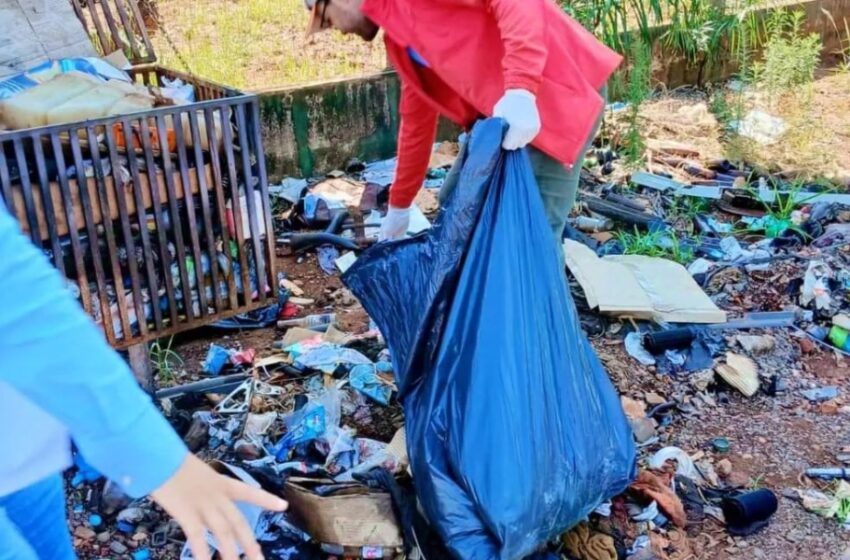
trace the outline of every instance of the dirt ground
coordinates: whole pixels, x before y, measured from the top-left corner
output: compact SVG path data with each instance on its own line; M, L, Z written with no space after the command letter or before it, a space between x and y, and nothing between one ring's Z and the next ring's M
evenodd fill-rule
M216 82L251 91L292 86L311 82L360 76L383 70L386 66L386 54L380 36L370 44L357 37L345 37L335 32L326 32L307 39L304 34L310 17L301 0L249 0L229 1L207 0L158 0L160 22L151 29L151 38L159 58L165 66L185 71L188 64L191 73Z
M850 394L850 362L829 350L802 345L808 353L802 353L800 340L787 331L763 331L777 339L777 349L770 356L754 357L767 373L778 373L787 381L787 392L779 396L758 395L748 399L730 388L714 385L698 396L688 395L688 377L676 378L655 373L652 367L641 366L624 352L621 335L614 333L593 339L592 343L622 395L641 400L652 394L683 404L688 413L676 412L670 425L658 429L658 442L641 449L642 461L662 447L676 446L714 466L723 458L732 462L732 478L745 487L772 489L779 497L779 510L766 530L749 538L730 537L720 523L712 519L687 527L689 555L670 554L671 560L706 559L836 560L850 556L850 533L835 522L805 511L793 494L794 489L812 487L827 488L826 484L815 483L801 476L804 470L813 466L837 465L836 454L850 446L850 410L840 398L833 409L805 401L799 390L826 385L837 385L843 395ZM304 312L320 312L334 309L348 328L353 331L368 329L368 319L358 304L338 305L330 295L342 288L338 277L325 275L319 268L314 256L308 255L301 262L290 257L278 259L278 267L304 288L304 297L315 299L317 304ZM273 352L270 345L282 335L281 331L271 328L232 334L224 338L216 333L181 342L175 349L184 357L188 371L198 372L210 341L256 348L261 355ZM717 437L727 438L731 444L729 454L714 453L710 442ZM766 310L772 306L748 303L748 308Z
M669 427L659 429L661 441L643 450L648 454L668 445L682 448L693 456L702 453L711 464L726 458L732 463L733 476L746 486L770 488L779 496L779 509L766 530L753 536L741 538L729 536L719 522L710 519L702 525L688 528L694 558L723 560L732 558L837 560L850 553L850 531L843 529L833 520L826 520L803 509L798 500L790 498L792 489L813 486L802 475L806 468L838 464L835 456L850 443L850 415L845 411L835 414L825 413L801 397L795 389L827 384L839 386L843 395L850 389L850 364L846 361L836 362L833 352L818 350L802 357L798 366L790 361L781 373L788 379L789 389L786 395L774 397L761 394L749 399L726 387L707 401L690 399L694 409L690 414L677 414ZM594 346L623 394L638 399L651 392L673 399L679 381L666 376L655 375L626 355L618 342L596 340ZM711 441L719 436L728 439L731 445L728 455L713 452ZM784 335L775 331L773 335L779 337Z

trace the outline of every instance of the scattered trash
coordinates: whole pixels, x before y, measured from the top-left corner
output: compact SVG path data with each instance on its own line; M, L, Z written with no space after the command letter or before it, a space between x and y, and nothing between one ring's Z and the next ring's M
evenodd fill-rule
M830 400L839 397L839 389L835 386L824 387L802 391L803 396L808 400L816 403Z
M393 389L392 384L380 377L374 364L363 364L352 367L349 374L351 386L357 390L380 404L385 406L389 404Z
M720 438L714 438L711 442L713 450L717 453L721 454L725 454L729 452L731 446L729 440L726 438L718 437Z
M289 178L285 178L280 185L270 185L268 188L270 195L279 197L293 204L297 204L307 188L308 184L307 179Z
M227 319L222 319L210 324L211 327L230 330L240 330L265 328L274 325L280 314L281 306L278 304L234 316Z
M245 350L236 352L232 352L230 358L232 364L237 366L242 365L252 365L256 357L256 350L252 349L247 349Z
M727 531L731 534L737 536L749 536L765 528L768 524L770 519L776 512L778 508L778 501L776 495L768 489L763 488L724 499L722 503L723 514L726 521Z
M814 260L810 262L801 287L801 304L807 306L814 300L816 309L829 309L831 302L831 294L829 286L829 280L834 276L831 268L822 261Z
M826 480L843 479L850 479L850 469L842 467L833 467L831 468L811 468L806 470L806 475L810 478L814 478Z
M644 346L644 338L642 334L636 332L632 332L625 336L625 346L628 353L637 360L644 365L655 365L656 361L654 357L648 352Z
M312 538L325 545L336 545L341 554L349 556L359 556L363 547L394 550L403 547L401 532L396 520L390 493L372 490L360 484L339 484L331 480L291 477L284 486L284 497L289 503L292 514L302 522L304 528Z
M409 545L412 523L395 491L376 483L376 475L418 494L423 510L436 519L432 526L453 535L463 527L450 552L417 556L524 555L537 543L550 542L529 558L551 560L567 553L574 558L656 560L709 556L726 547L744 548L747 541L693 537L707 518L717 519L734 537L751 534L773 520L776 498L770 491L742 492L761 477L741 455L757 453L771 435L738 429L741 411L753 406L753 427L770 411L818 417L850 413L839 388L847 370L841 352L850 350L850 278L846 246L850 239L850 195L805 183L796 169L776 174L713 158L686 143L646 138L646 171L628 172L618 161L617 146L596 146L587 153L580 186L581 214L568 224L564 254L582 325L620 392L628 428L614 415L617 449L602 431L600 452L576 435L580 453L568 448L567 462L595 472L600 488L585 488L580 475L543 463L550 503L540 505L532 478L542 460L530 446L543 424L559 426L565 416L592 434L616 398L606 393L589 421L561 404L594 400L595 383L608 384L582 335L570 336L569 353L584 362L577 373L558 377L551 396L508 392L500 362L516 359L528 380L551 385L545 355L555 355L548 330L520 329L529 340L497 338L486 327L517 316L520 324L535 324L512 297L549 305L540 254L501 256L501 236L534 248L534 238L521 231L475 231L453 207L430 228L427 217L439 210L435 190L420 191L407 242L377 243L395 162L351 163L319 182L291 178L270 187L279 256L294 252L299 265L279 274L280 303L213 323L216 328L238 331L280 326L271 356L265 340L233 332L203 361L206 377L197 382L197 360L155 396L190 450L210 459L226 459L282 493L289 483L308 496L300 510L260 516L254 529L267 557L301 559L325 557L417 557ZM87 554L175 556L176 526L146 501L134 501L80 466L72 476L74 534ZM799 491L813 511L850 522L850 492L837 484L829 492ZM824 466L805 471L812 479L844 481L850 472L850 454L843 439ZM456 157L456 147L434 148L425 187L439 187ZM449 324L463 316L463 305L485 308L475 336ZM646 470L631 489L614 497L633 476L625 464L634 441ZM474 183L465 195L466 208L508 219L480 202L489 194ZM338 287L339 273L357 276L370 319L351 293ZM493 472L520 472L515 496L492 486ZM723 431L681 431L683 423L707 417L728 423ZM740 124L769 140L781 128L757 116ZM504 348L548 347L533 359L508 355ZM621 231L646 243L626 256ZM518 415L509 402L531 399L537 409ZM470 418L507 418L507 427L475 424ZM374 265L376 257L404 264L405 273ZM560 531L580 509L586 519L563 535ZM750 397L765 391L757 404L731 395L727 385ZM94 161L74 162L91 178L98 170ZM219 269L242 279L236 258ZM499 280L514 267L522 270L510 287ZM156 302L142 292L149 322ZM686 511L690 539L676 528ZM115 294L107 293L113 316L119 314ZM468 372L486 366L491 375L478 378ZM481 448L499 460L480 464ZM377 325L394 345L392 360ZM569 359L559 360L558 371L575 369ZM583 386L578 398L563 377ZM516 452L525 460L519 467L508 460ZM521 446L501 454L506 441ZM705 432L729 436L705 441ZM751 308L783 311L742 313ZM741 451L730 456L730 439ZM194 285L194 262L186 261ZM377 518L381 535L370 534ZM815 404L789 396L792 390ZM523 191L504 194L513 202ZM227 234L237 229L231 215ZM207 277L209 301L215 290ZM494 240L486 252L482 238ZM448 522L445 507L457 514ZM68 286L80 298L80 286ZM454 450L445 441L463 443Z
M296 367L317 370L327 374L333 374L339 366L372 365L372 361L358 351L329 343L322 343L314 347L303 349L290 347L286 349L293 355Z
M665 447L654 454L650 459L648 465L650 469L657 470L662 470L667 462L672 460L676 462L676 474L697 481L701 480L701 477L689 455L681 449L676 447Z
M738 335L736 338L737 341L746 352L753 354L758 354L770 352L775 348L776 343L774 337L767 335Z
M317 248L318 261L321 268L326 274L334 274L336 270L335 262L339 259L340 254L338 249L331 245L322 245Z
M837 348L850 353L850 332L844 327L835 325L828 331L828 340Z
M686 526L687 519L682 502L671 488L670 475L645 470L640 472L637 478L630 486L632 490L657 502L660 510L678 527Z
M334 262L337 268L341 273L345 273L354 263L357 259L355 253L351 252L347 252L340 257Z
M226 364L230 361L231 353L230 351L216 344L211 344L206 358L203 363L203 371L209 375L216 376L220 374Z
M277 322L277 327L282 328L299 327L313 329L326 327L334 323L336 319L336 314L332 313L325 313L294 319L282 320Z
M761 144L766 145L771 145L775 143L780 139L787 129L787 125L782 118L772 116L762 111L756 110L752 110L740 121L730 121L729 128L742 136L752 139Z
M815 513L825 518L834 518L842 524L847 524L850 520L850 484L844 480L840 480L834 485L831 495L812 489L803 490L799 492L802 502L803 507L807 510Z
M581 231L592 233L607 231L611 230L613 227L613 223L611 220L602 218L594 218L583 216L578 216L575 221L575 227Z
M755 395L758 391L760 384L757 365L753 360L745 356L730 352L726 354L726 364L717 364L715 371L723 380L746 396L751 397Z

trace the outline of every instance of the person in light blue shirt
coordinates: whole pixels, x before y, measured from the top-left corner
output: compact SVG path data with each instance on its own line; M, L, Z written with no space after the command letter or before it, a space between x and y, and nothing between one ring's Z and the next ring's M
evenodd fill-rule
M70 439L74 441L87 462L134 497L150 495L182 526L196 559L210 558L205 531L212 532L224 560L237 560L240 547L250 559L262 558L261 550L235 502L250 502L268 510L283 511L287 503L272 495L216 473L188 451L175 432L136 383L126 364L107 344L103 336L67 290L61 276L20 231L18 224L0 203L0 560L71 560L75 558L65 516L61 471L71 465Z

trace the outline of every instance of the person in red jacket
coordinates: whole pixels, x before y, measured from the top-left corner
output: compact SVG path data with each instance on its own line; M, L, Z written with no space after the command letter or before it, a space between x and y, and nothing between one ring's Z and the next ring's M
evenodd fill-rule
M582 159L598 128L604 108L605 83L622 59L566 14L553 0L304 0L312 14L308 34L332 28L372 41L382 29L388 55L401 80L400 123L396 172L389 196L389 210L381 228L381 239L402 238L409 226L410 208L427 172L439 114L467 129L480 117L500 117L508 124L502 147L508 151L527 147L552 232L559 248L566 219L575 201ZM441 202L457 186L463 151L447 177L440 194Z

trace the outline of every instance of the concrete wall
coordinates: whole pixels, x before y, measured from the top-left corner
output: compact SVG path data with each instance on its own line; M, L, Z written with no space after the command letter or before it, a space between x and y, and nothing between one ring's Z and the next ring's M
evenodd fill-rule
M398 127L399 81L395 72L387 72L358 78L326 82L304 87L259 92L263 138L270 179L277 182L284 176L309 176L344 167L347 161L354 157L367 161L391 157L395 152ZM441 122L438 138L445 139L455 137L458 131L449 122Z
M393 71L380 74L301 87L259 92L263 134L270 178L274 183L287 175L310 176L343 167L350 158L357 157L365 161L394 156L398 121L399 80ZM656 82L671 88L686 84L716 82L730 77L737 70L728 52L718 64L703 69L702 73L682 57L673 55L660 46L655 54L656 64L653 74ZM791 10L805 10L807 17L807 31L820 33L824 43L824 56L831 54L841 49L843 36L835 29L824 11L831 13L840 31L844 29L843 19L850 21L850 0L812 0L787 6ZM448 139L456 136L458 130L449 123L443 121L437 138ZM657 36L663 35L667 28L662 26L657 29ZM766 10L761 12L762 18L767 14Z

